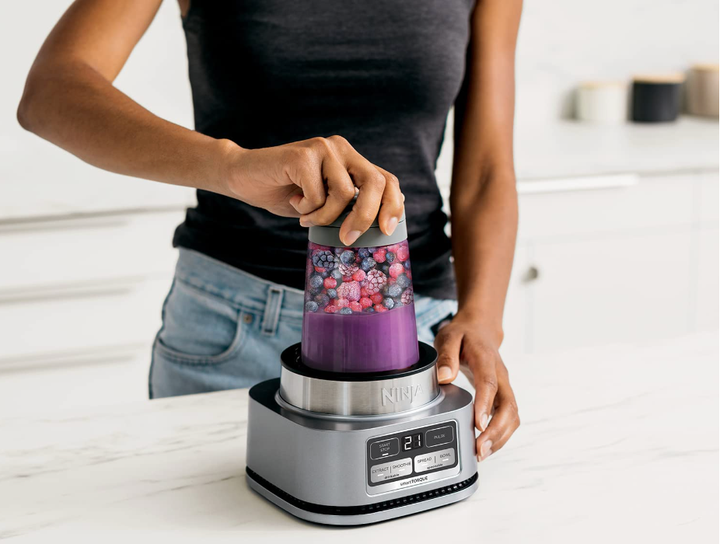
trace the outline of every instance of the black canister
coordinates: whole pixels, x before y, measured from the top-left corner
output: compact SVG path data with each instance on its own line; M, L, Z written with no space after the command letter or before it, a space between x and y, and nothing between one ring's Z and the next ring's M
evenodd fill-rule
M639 122L655 123L660 122L671 122L676 120L680 111L681 95L681 89L684 77L681 73L661 76L637 76L633 79L632 98L632 121Z

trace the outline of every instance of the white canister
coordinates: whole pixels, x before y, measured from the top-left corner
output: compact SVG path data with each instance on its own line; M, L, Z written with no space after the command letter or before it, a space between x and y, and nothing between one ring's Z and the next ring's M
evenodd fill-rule
M609 81L605 82L585 82L579 85L576 95L576 108L577 118L582 121L600 124L620 124L626 122L628 115L628 99L627 84L620 82Z
M719 69L718 64L695 64L689 71L686 89L686 100L688 113L695 115L718 117L719 109Z

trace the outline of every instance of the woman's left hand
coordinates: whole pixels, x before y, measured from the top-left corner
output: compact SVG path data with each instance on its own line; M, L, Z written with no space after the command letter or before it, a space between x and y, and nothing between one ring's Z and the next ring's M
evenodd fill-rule
M475 425L481 432L476 443L476 450L479 462L504 446L520 424L518 409L513 390L510 385L508 371L498 352L501 334L494 334L491 329L475 319L463 316L460 311L451 322L440 329L435 339L435 346L438 352L438 378L441 383L450 383L456 378L459 370L463 371L474 385L476 390L474 409L475 417Z

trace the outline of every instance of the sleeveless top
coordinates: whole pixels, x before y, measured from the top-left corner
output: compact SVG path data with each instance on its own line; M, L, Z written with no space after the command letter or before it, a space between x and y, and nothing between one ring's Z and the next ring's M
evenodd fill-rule
M212 137L230 139L245 148L262 148L320 136L342 135L365 158L397 176L404 195L415 292L437 298L456 298L450 242L444 231L447 222L434 172L443 137L446 119L463 83L473 0L193 0L184 21L196 130ZM176 229L173 244L200 252L269 281L303 289L308 231L293 218L284 218L225 196L198 190L198 206L188 210L185 221Z

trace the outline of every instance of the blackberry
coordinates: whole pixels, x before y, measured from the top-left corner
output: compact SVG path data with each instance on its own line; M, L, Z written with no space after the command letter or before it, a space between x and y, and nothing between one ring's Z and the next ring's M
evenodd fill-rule
M387 309L391 309L394 307L394 303L395 304L393 299L389 297L385 297L383 301L383 307L384 305Z
M403 288L396 283L394 284L389 286L387 291L387 295L394 298L397 297L401 296L402 292L403 292Z
M337 297L337 290L331 288L326 291L328 297L332 299L336 299Z
M344 250L340 255L340 261L344 264L348 265L353 263L355 260L355 256L354 252L349 250Z
M323 250L322 251L314 252L312 256L312 261L314 266L324 268L328 270L334 269L337 265L335 257L331 251Z
M313 301L308 301L305 305L305 310L308 312L315 312L317 311L319 307L317 303Z
M395 254L393 252L389 252L389 250L386 254L386 261L390 263L394 262L395 258Z
M351 309L348 307L343 307L339 312L339 313L344 315L348 315L353 313Z
M315 289L321 288L323 285L323 277L317 274L315 274L310 277L309 283L312 288Z
M409 279L405 274L402 274L396 278L396 285L400 286L401 289L404 289L410 286L411 283Z
M368 257L364 259L363 259L360 266L365 272L367 272L376 266L376 262L372 257Z

